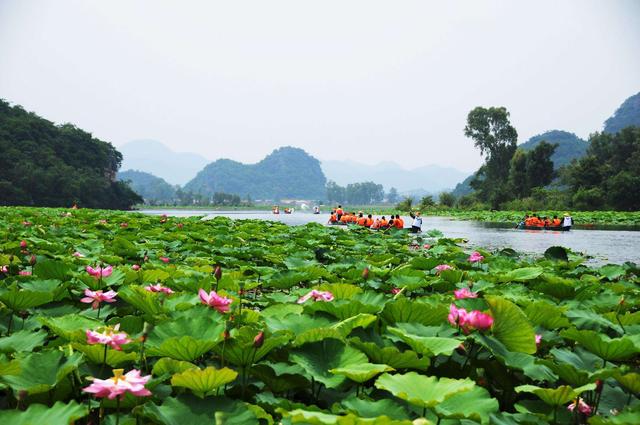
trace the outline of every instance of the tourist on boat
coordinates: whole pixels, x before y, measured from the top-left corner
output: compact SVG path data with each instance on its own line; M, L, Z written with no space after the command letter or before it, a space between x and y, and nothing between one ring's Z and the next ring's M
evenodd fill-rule
M380 220L380 229L384 229L388 228L388 222L385 217L386 216L382 216Z
M370 228L376 230L380 229L380 220L379 218L375 218L373 221L372 226L371 224Z
M367 227L371 227L372 226L374 221L371 214L370 213L367 217L365 226Z
M358 216L357 223L358 225L362 226L366 226L366 223L367 219L363 214L361 211Z
M339 220L341 220L341 218L344 214L344 210L342 208L339 204L336 210L337 218Z
M402 218L398 215L395 216L394 225L396 229L403 229L404 227L404 222Z
M555 227L560 227L561 225L561 220L556 216L558 215L554 215L552 222L552 226Z
M412 225L410 230L412 233L416 233L421 232L422 220L421 215L420 217L420 212L415 212L417 213L410 212L410 215L413 220Z
M335 211L334 209L331 213L329 220L330 223L332 224L336 224L338 221L338 219Z
M569 213L565 213L563 218L562 227L565 230L569 230L572 226L573 224L573 220Z

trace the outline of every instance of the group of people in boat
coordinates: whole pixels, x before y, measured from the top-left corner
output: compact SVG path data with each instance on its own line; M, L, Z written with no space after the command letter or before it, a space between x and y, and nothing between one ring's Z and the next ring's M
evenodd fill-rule
M530 215L525 213L524 219L518 224L518 228L533 229L556 229L569 230L573 224L573 218L567 213L564 214L563 218L559 218L555 215L551 218L534 213Z
M405 225L404 220L398 215L390 215L388 219L384 216L374 218L372 214L366 214L361 211L357 212L352 212L344 211L340 204L338 207L332 210L329 219L329 224L336 225L342 224L343 225L352 224L357 225L375 230L398 229L404 229ZM419 212L409 214L413 219L412 226L408 229L415 233L421 231L422 219Z

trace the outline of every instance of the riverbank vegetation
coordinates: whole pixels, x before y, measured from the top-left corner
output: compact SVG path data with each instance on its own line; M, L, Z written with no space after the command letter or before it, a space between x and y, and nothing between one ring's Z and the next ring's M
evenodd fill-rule
M586 267L583 258L560 247L552 247L540 258L521 257L512 250L490 251L468 247L460 240L433 237L415 238L403 232L385 233L325 227L317 224L291 227L275 222L247 220L180 218L91 210L3 208L0 232L0 423L65 423L248 424L359 424L582 423L601 424L638 423L640 419L639 381L640 325L639 267L632 263Z

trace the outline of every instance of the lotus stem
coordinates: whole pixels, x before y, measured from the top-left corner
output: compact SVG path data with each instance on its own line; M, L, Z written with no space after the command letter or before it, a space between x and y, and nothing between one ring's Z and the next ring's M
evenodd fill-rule
M120 415L120 397L116 397L116 425L119 425Z
M14 311L11 311L7 328L7 335L9 335L11 334L12 326Z
M97 314L97 319L101 318L100 317L101 308L101 304L99 304Z
M105 343L104 347L103 356L103 361L101 365L100 371L100 375L102 376L104 369L104 368L106 365L107 355L107 351L108 347Z

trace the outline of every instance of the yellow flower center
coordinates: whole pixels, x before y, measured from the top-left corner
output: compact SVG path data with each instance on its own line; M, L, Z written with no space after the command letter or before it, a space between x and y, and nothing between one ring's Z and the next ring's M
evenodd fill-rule
M116 384L120 378L121 381L122 380L126 380L126 378L123 378L123 373L124 369L114 369L113 371L114 377L111 379L113 379Z

